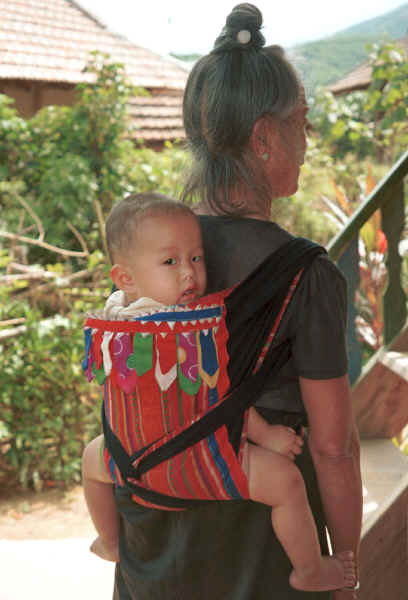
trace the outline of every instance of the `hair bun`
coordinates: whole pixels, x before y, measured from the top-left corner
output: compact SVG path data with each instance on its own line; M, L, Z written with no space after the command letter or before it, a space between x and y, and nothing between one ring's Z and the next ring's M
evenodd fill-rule
M226 20L226 26L231 30L237 32L241 30L248 30L253 34L260 30L263 21L262 14L256 6L248 3L241 3L234 7Z
M215 43L213 51L218 52L229 51L235 49L242 49L261 48L265 43L265 39L260 30L263 21L261 11L255 6L248 3L241 3L234 7L232 11L227 17L225 26Z

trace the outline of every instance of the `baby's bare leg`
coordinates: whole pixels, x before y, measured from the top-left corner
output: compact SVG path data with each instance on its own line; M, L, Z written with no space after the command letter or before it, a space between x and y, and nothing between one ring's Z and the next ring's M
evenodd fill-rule
M119 536L119 519L114 499L112 482L102 460L101 453L103 442L103 436L99 436L90 442L83 453L82 466L82 479L85 497L89 512L97 532L98 536L91 546L90 550L102 558L115 562L119 562L118 540Z
M248 444L248 471L249 490L251 499L272 506L271 518L273 527L294 568L290 577L290 584L297 589L308 591L319 591L339 589L354 586L356 581L355 566L352 552L345 552L332 557L322 556L314 519L309 506L303 478L295 464L288 458L255 445Z
M271 425L257 412L255 408L250 407L248 417L248 438L256 444L264 448L287 456L293 460L296 456L302 452L303 441L302 436L297 435L294 430L283 425Z

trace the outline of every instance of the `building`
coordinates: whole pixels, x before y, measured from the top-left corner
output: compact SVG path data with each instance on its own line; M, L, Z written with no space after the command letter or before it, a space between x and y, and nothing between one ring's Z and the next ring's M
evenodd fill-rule
M75 85L81 82L92 81L92 74L82 73L91 51L96 50L109 54L114 62L123 63L128 77L134 85L145 88L151 95L133 97L128 104L132 125L131 136L143 140L148 146L160 148L165 140L184 139L182 120L182 96L188 72L175 61L138 46L123 37L110 31L100 20L81 7L80 2L68 0L0 0L0 92L13 98L17 109L23 117L30 118L42 107L48 105L69 105L73 103L75 94Z

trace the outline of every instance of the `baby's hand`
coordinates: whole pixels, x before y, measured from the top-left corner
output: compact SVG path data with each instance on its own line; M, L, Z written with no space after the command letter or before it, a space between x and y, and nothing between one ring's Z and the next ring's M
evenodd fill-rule
M304 432L302 428L301 435L297 435L294 429L281 424L275 425L270 424L258 413L254 407L249 408L248 423L248 438L254 443L264 448L281 454L286 456L292 460L294 460L296 456L302 452Z
M302 448L304 443L303 438L303 429L301 435L297 435L295 431L291 428L283 425L270 425L270 434L268 442L268 449L272 450L286 456L292 460L293 460L302 452Z

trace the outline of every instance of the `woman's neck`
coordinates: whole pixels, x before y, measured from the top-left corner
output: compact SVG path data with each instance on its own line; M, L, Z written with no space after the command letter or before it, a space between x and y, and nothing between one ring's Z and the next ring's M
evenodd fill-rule
M246 219L247 218L262 220L269 220L270 218L270 210L268 214L267 214L263 212L253 212L243 215Z
M259 201L259 197L248 194L244 197L242 192L237 194L230 190L228 208L231 209L237 208L237 216L241 217L268 221L270 220L271 206L271 199L265 199L261 206ZM196 211L198 214L209 215L215 215L219 214L210 207L203 203L201 203L196 207Z

